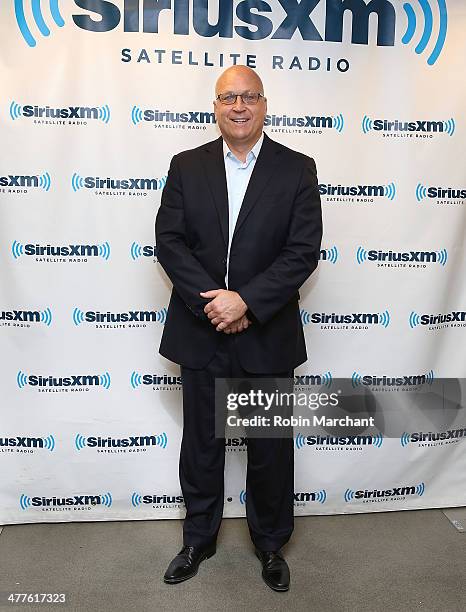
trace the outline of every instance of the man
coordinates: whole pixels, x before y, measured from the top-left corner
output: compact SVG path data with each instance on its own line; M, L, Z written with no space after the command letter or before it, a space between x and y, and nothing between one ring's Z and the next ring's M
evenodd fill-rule
M160 347L161 355L181 365L184 424L179 466L180 482L187 510L183 528L183 548L170 564L163 579L167 583L178 583L195 575L201 561L215 555L217 535L223 513L225 440L215 437L214 402L215 378L268 377L292 377L294 368L307 359L303 331L298 308L299 288L316 267L319 256L322 228L320 202L314 161L271 140L262 131L268 105L261 80L253 70L244 66L233 66L225 71L216 82L215 116L222 136L216 140L173 157L156 222L156 239L159 261L174 285ZM250 535L261 563L263 580L274 590L285 591L289 588L289 570L280 549L290 538L293 528L293 438L249 438L246 492L246 511Z

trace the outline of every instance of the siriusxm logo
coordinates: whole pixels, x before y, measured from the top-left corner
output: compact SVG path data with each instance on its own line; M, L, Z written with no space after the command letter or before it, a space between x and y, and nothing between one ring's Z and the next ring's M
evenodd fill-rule
M108 105L98 106L94 107L72 106L61 108L47 106L29 105L31 104L22 105L12 100L9 109L10 118L14 121L20 118L32 118L37 123L52 123L63 124L67 121L70 124L76 123L81 124L86 123L91 120L101 121L107 125L111 118L111 112ZM59 121L48 122L49 119Z
M455 443L466 438L466 427L462 428L440 432L414 432L410 433L404 432L400 437L400 445L404 448L411 444L417 444L420 446L434 446Z
M312 502L316 502L321 504L325 503L327 499L327 495L326 490L322 489L322 490L310 492L293 492L293 501L295 506L303 506L307 503Z
M36 256L36 261L47 261L47 257L62 257L61 261L87 261L87 257L100 257L108 261L110 254L110 246L108 242L97 244L86 245L82 244L57 245L23 244L14 240L11 246L11 251L14 258L17 259L22 256Z
M138 32L156 34L167 34L160 30L160 18L165 24L172 23L171 30L172 35L230 38L239 37L247 40L258 41L268 38L289 41L296 34L306 41L341 43L344 37L344 27L351 27L351 44L369 45L369 25L372 15L376 16L377 31L376 46L394 46L398 40L404 45L409 45L413 39L419 39L414 49L418 55L428 51L427 64L433 66L442 51L447 36L447 13L446 0L423 0L418 3L410 0L400 5L388 0L346 0L339 2L332 0L261 0L207 0L191 3L187 0L149 4L144 1L144 10L140 9L140 2L133 0L122 0L115 2L104 0L75 0L76 7L85 11L70 15L76 27L91 32L98 33L112 31L121 24L124 32ZM15 0L15 16L20 31L28 46L34 47L36 42L30 26L33 21L42 36L50 36L50 31L40 5L47 5L56 26L62 27L66 24L58 8L65 0L32 1L32 19L26 19L23 0ZM406 29L397 33L396 26L399 18ZM345 21L345 12L351 12L351 19ZM215 24L211 23L212 15L217 15Z
M26 190L30 188L38 188L48 192L51 187L51 178L49 173L46 172L41 175L15 175L11 174L3 176L0 176L0 188L8 188L9 192L16 192L19 190Z
M130 256L134 261L142 257L149 258L149 257L153 258L153 262L157 260L157 249L156 245L141 245L136 242L132 242L130 249Z
M75 193L81 189L92 189L96 191L96 195L100 191L107 193L114 192L113 195L148 195L140 192L159 190L163 189L167 180L167 176L160 178L138 178L116 179L108 177L104 178L91 176L83 177L77 173L73 173L71 180L71 187Z
M329 448L336 447L347 447L351 450L351 447L365 447L370 446L376 448L381 448L383 443L383 436L380 432L376 435L358 435L336 436L329 435L325 436L321 435L311 435L305 436L299 432L295 438L295 447L299 450L306 446L311 446L316 448L323 447Z
M444 204L457 200L466 200L466 189L457 189L450 187L444 187L436 186L427 187L418 182L418 184L415 191L416 199L419 203L426 199L436 200L437 203ZM453 202L456 203L463 203L461 202Z
M134 447L138 448L154 446L159 446L164 449L167 448L168 435L164 432L158 435L150 434L136 436L120 437L84 436L78 433L75 437L75 446L76 450L80 451L87 447L93 449L127 448L131 451Z
M340 184L336 185L328 184L319 184L319 191L322 196L326 196L325 201L330 202L373 202L375 198L386 198L391 201L395 200L396 192L396 184L392 182L388 184L372 185L354 185L344 186Z
M264 127L271 127L272 132L282 131L274 128L302 128L305 133L316 133L316 130L322 131L324 129L334 129L341 134L344 128L344 118L341 113L334 116L313 116L309 115L299 116L277 115L266 115L264 122Z
M90 387L102 387L108 390L111 385L111 378L109 372L99 375L95 374L77 375L73 375L65 377L58 377L50 375L46 376L38 375L28 375L19 370L16 377L17 386L22 389L26 386L36 387L40 391L59 388L57 389L67 391L69 389L72 391L83 390Z
M135 105L132 109L131 114L131 120L134 126L142 122L147 122L152 123L157 127L165 127L195 129L206 129L205 125L216 124L214 112L196 111L174 112L167 110L163 111L148 109L143 111L139 106Z
M432 385L435 377L433 370L431 370L425 374L415 375L404 375L396 377L384 376L362 375L354 370L351 378L353 388L361 386L384 387L394 387L398 388L403 387L412 387L427 384Z
M400 136L411 137L415 136L424 138L429 137L431 138L433 134L446 134L452 137L456 129L456 123L454 118L450 118L446 120L422 120L408 121L381 119L372 119L364 115L361 125L363 133L367 134L371 131L380 132L384 136Z
M312 324L321 324L323 329L331 329L335 326L339 326L343 325L347 326L351 325L351 329L356 329L361 326L367 329L369 325L380 325L386 328L390 325L391 317L388 310L378 313L362 313L340 314L334 313L328 314L324 312L320 313L316 312L310 313L302 308L300 311L301 320L303 325Z
M389 250L385 251L375 249L367 250L363 246L358 246L355 254L358 265L367 262L388 262L385 264L378 263L379 266L383 266L393 262L400 262L401 267L426 267L426 264L438 264L445 266L448 259L448 252L445 248L438 251L406 251L402 252ZM422 266L411 264L423 264Z
M55 451L55 439L53 435L49 435L45 437L28 437L24 436L4 437L0 437L0 446L2 449L9 448L18 450L18 452L23 452L23 449L45 449L51 452Z
M153 504L157 505L166 504L171 504L180 505L184 503L184 499L182 495L154 494L144 495L134 492L131 497L131 502L132 506L136 508L144 504Z
M307 374L295 375L294 380L294 386L308 386L312 385L325 386L330 388L332 384L332 375L330 371L322 374Z
M328 249L321 249L320 252L319 260L322 261L327 261L333 264L336 264L338 260L339 256L339 252L338 248L334 245L334 246Z
M84 323L108 324L121 323L130 323L129 327L138 327L146 325L136 325L140 323L156 323L165 324L168 310L166 307L159 310L151 311L129 311L116 313L108 311L103 313L98 311L94 311L90 310L85 312L76 307L73 311L72 318L75 325L78 326Z
M450 327L466 327L466 311L452 311L448 313L440 314L424 314L420 315L414 311L412 311L409 316L409 324L412 330L413 329L418 326L427 326L431 329L438 329Z
M357 500L362 500L366 502L391 500L394 498L403 498L407 496L423 496L425 489L425 484L422 482L417 485L407 486L402 486L394 487L389 489L381 490L376 489L372 490L357 490L347 489L344 494L344 500L348 503Z
M181 388L182 383L182 376L172 376L165 374L161 375L151 374L141 374L135 371L133 371L130 377L130 384L133 389L136 389L142 385L151 385L158 388L173 389Z
M102 494L97 494L75 495L68 497L44 497L38 496L30 497L24 494L21 494L19 501L22 511L32 507L41 507L78 506L103 506L109 508L112 506L112 496L110 492Z
M47 307L44 311L34 310L20 310L0 311L0 321L6 322L3 324L9 325L12 321L13 326L26 327L30 327L30 323L39 323L50 327L52 323L52 313L51 309Z

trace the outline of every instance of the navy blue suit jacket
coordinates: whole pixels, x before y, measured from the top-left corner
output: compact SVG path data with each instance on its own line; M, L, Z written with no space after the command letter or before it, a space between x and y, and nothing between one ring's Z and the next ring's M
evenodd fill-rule
M266 134L242 204L232 239L229 267L229 289L237 291L246 303L252 324L248 329L235 335L239 360L247 372L269 374L289 371L307 359L303 330L298 307L299 289L316 267L319 259L322 230L321 208L314 160L273 141ZM221 138L191 150L173 156L156 221L157 258L173 284L173 288L159 352L170 360L190 368L200 369L208 363L215 353L221 332L217 332L203 311L208 300L201 298L199 292L225 287L226 262L228 242L228 199L222 142Z

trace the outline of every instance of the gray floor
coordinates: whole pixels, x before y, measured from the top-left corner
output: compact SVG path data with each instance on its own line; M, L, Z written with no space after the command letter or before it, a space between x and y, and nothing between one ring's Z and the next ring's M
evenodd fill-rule
M138 612L191 610L209 612L272 610L377 612L414 610L458 612L466 610L466 534L458 531L440 510L426 510L356 515L297 518L293 539L284 550L292 572L292 587L288 593L274 593L261 582L259 564L249 543L246 522L242 519L226 519L223 523L216 555L202 564L196 578L176 586L164 585L161 580L164 569L181 544L180 521L158 521L20 525L4 527L0 535L0 609L55 610L108 612L113 611ZM69 602L65 605L8 604L7 595L12 592L65 592ZM456 510L456 519L461 518L461 511Z

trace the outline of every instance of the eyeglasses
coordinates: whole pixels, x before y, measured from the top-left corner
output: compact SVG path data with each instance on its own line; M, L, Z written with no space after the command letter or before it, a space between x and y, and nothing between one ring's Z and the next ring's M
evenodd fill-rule
M253 105L257 104L260 98L265 98L261 93L249 92L238 94L232 92L228 92L217 95L217 99L223 104L227 105L231 105L235 104L238 96L239 96L244 104L249 105Z

